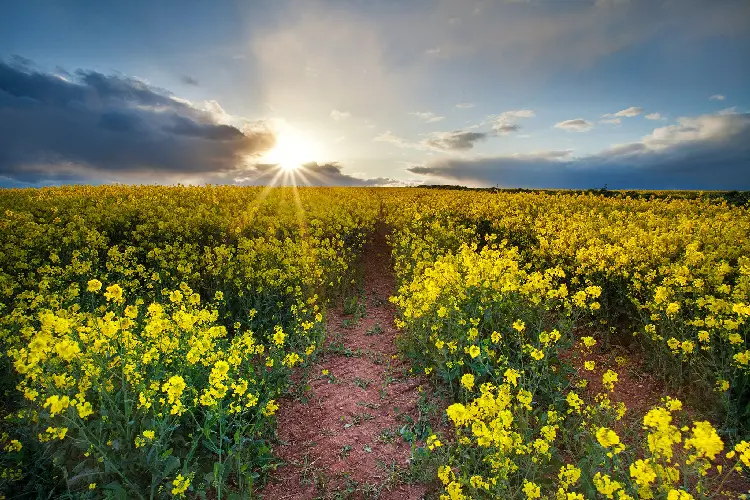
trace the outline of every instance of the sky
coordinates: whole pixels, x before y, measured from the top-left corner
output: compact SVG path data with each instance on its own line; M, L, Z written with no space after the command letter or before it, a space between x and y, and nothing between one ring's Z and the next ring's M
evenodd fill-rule
M7 0L0 9L0 187L24 187L66 184L272 184L383 186L434 184L536 188L683 189L750 189L750 0L298 0L215 1L179 0L111 2Z

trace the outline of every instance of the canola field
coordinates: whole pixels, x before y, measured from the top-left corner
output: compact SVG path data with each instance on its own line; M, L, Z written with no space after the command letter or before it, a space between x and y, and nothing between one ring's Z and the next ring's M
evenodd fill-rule
M0 191L0 330L2 378L0 498L247 498L272 473L275 415L296 371L305 370L325 346L325 313L356 276L362 245L378 223L387 227L398 291L391 300L397 309L398 347L445 407L427 439L413 445L413 464L426 472L436 498L569 499L669 499L733 498L750 489L750 346L750 214L747 208L693 194L630 197L623 193L518 193L411 189L104 186ZM642 374L650 387L633 391Z

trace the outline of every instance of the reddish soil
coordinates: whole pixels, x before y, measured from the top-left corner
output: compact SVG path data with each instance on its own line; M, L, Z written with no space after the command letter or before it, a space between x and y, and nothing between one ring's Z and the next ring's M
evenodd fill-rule
M264 499L314 499L339 498L420 499L424 494L424 486L403 484L399 479L399 472L408 466L411 449L398 433L408 414L416 422L419 378L409 376L408 364L396 357L394 315L396 310L387 300L396 288L390 262L390 250L385 241L384 230L379 230L365 247L363 257L365 310L364 317L345 316L341 307L329 309L327 320L328 348L307 379L298 382L309 385L310 391L300 398L283 401L278 412L278 443L273 452L286 463L277 469L261 494ZM324 369L329 371L327 376L321 375Z

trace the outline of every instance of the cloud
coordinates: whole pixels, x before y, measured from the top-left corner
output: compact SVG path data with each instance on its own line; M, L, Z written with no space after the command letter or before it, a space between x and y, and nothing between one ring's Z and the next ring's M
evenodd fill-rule
M736 106L732 106L734 107L725 108L716 112L717 115L738 114L738 111Z
M275 140L274 132L263 123L237 119L240 127L218 122L215 115L222 108L214 101L205 102L205 109L140 80L122 75L107 75L93 71L79 70L65 77L35 69L29 63L21 64L14 60L10 62L0 61L0 176L23 182L37 182L45 178L51 182L76 180L84 182L126 180L136 175L149 178L161 176L162 180L229 173L240 167L245 161L273 147Z
M409 114L417 117L428 123L432 123L440 121L444 119L444 116L439 116L431 112L411 112Z
M612 146L595 154L581 157L572 157L569 151L550 151L531 154L472 158L474 159L450 158L436 160L426 165L411 167L407 171L436 180L445 180L476 185L498 185L506 187L553 188L598 188L605 185L617 189L750 189L750 113L718 114L679 118L677 124L654 129L652 133L635 142Z
M621 119L619 118L607 118L609 119L600 120L600 123L613 124L619 124L621 123Z
M593 126L593 124L581 118L572 119L559 122L554 125L554 128L557 128L569 131L584 132L590 130Z
M346 119L350 117L351 116L350 112L346 111L340 111L336 109L335 109L330 112L330 116L333 120L337 121L341 121Z
M455 108L462 109L474 108L475 104L470 102L460 102L455 105Z
M634 117L639 115L643 112L643 108L639 107L631 107L624 109L612 114L604 114L603 117Z
M199 82L195 79L187 75L185 75L181 77L181 81L184 83L188 85L197 86L199 85Z
M535 111L528 109L521 109L519 110L511 110L503 112L498 115L491 115L489 118L494 121L493 128L498 134L503 135L520 130L521 126L515 122L519 119L523 119L535 117Z
M512 110L503 112L499 115L497 115L497 121L507 122L508 121L512 121L521 118L531 118L535 116L535 111L528 109L522 109L518 110Z
M721 101L725 100L725 95L715 94L709 97L709 100L717 100Z
M442 150L448 150L461 151L471 149L476 142L486 139L488 133L478 132L456 131L452 132L442 132L431 134L430 137L422 142L427 146Z
M256 164L245 170L241 176L235 179L236 183L251 185L266 185L271 184L280 185L341 186L401 186L405 183L394 179L382 177L374 178L366 178L344 173L342 165L334 162L320 164L316 162L308 162L292 172L285 171L275 164Z
M660 120L666 120L660 113L656 112L652 113L650 113L645 115L644 117L649 120L659 121Z
M414 144L394 134L389 129L385 132L380 134L373 138L373 141L378 142L384 142L393 144L399 147L404 148L414 147Z
M425 139L417 142L407 140L394 134L389 130L373 138L375 142L384 142L389 143L401 148L407 148L419 150L448 151L463 151L472 149L476 142L486 139L490 135L485 132L473 132L460 130L448 132L435 132L428 134Z
M493 125L493 130L495 130L498 134L505 135L512 132L516 132L520 130L521 126L517 124L499 123Z

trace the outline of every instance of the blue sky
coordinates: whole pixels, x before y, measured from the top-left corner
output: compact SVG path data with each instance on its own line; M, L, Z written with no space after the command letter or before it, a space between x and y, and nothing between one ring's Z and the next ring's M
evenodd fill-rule
M750 3L746 0L564 0L264 1L60 2L6 1L0 21L0 183L7 186L114 182L267 183L277 177L302 183L330 185L382 185L450 183L478 186L524 187L750 189ZM307 163L293 175L286 168Z

